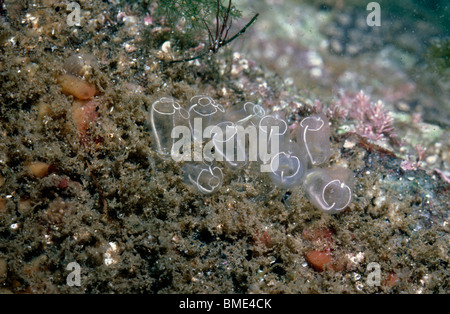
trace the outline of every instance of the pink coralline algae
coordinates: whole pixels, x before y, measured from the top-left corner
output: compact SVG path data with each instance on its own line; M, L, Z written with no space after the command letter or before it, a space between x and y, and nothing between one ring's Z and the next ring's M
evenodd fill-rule
M409 154L406 158L406 160L402 161L401 166L401 168L405 171L410 170L414 171L418 170L424 157L426 149L419 144L415 147L416 149L417 157L415 161L410 158Z
M362 91L361 91L355 95L350 93L343 93L338 101L330 105L327 111L329 117L337 119L348 118L356 120L357 124L354 131L361 136L370 140L376 141L384 139L395 140L397 136L394 130L392 117L390 113L385 110L383 102L379 100L376 102L372 102L369 96Z

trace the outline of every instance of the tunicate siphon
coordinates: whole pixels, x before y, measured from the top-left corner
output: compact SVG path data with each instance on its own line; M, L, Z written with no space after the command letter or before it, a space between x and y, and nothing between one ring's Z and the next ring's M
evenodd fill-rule
M227 165L233 167L243 167L250 161L258 161L257 133L259 122L265 116L265 111L261 106L247 101L240 109L230 111L225 114L225 121L219 123L216 125L222 129L222 137L217 135L213 137L213 140L216 152L220 153L221 160L225 160Z
M296 138L303 152L312 166L317 166L326 163L329 159L331 155L330 142L330 129L328 120L324 114L317 114L305 118L300 122L296 132Z
M298 146L294 141L287 140L283 142L280 149L281 151L272 158L270 164L271 172L269 172L269 176L274 184L282 188L289 188L300 184L302 178L305 173L306 169L306 163L304 159L299 152Z
M271 172L270 163L271 159L278 153L280 152L280 143L285 142L285 139L288 134L287 130L288 130L287 124L285 120L275 115L266 115L260 120L259 125L258 143L259 149L259 154L260 160L262 164L261 168L263 172ZM270 148L270 154L269 151L269 146Z
M353 173L348 169L340 167L334 167L332 168L321 168L310 170L306 175L303 184L308 198L318 210L328 213L336 213L343 210L350 204L352 197Z
M251 102L245 102L240 109L227 112L225 116L227 121L228 120L233 122L237 125L241 125L245 127L250 125L254 126L258 126L259 122L265 115L265 110L259 105L255 104Z
M225 110L222 105L215 102L215 100L208 96L202 95L197 95L190 98L189 119L189 125L191 129L192 135L195 140L201 141L202 139L204 129L209 126L214 125L222 121Z
M228 166L233 167L241 167L247 164L249 158L248 156L248 152L246 149L246 139L238 134L238 126L234 123L230 121L225 121L217 124L216 126L221 130L220 134L214 134L212 137L212 142L215 149L216 161L225 161Z
M219 167L215 166L208 165L204 163L187 163L184 167L185 179L197 188L197 190L204 194L209 194L217 191L221 187L223 180L223 175L222 171Z

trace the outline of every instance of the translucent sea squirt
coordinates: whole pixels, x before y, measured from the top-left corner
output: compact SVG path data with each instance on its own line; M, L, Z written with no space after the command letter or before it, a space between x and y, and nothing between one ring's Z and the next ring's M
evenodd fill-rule
M288 126L285 120L275 115L265 115L259 122L258 144L259 148L260 155L261 169L262 172L273 172L274 167L271 167L270 164L273 157L280 152L280 144L285 142L287 135ZM270 154L269 151L269 146L270 148Z
M266 114L264 109L262 106L255 104L251 102L245 102L240 110L236 110L226 113L226 119L232 121L237 125L241 125L245 127L249 125L258 126L259 122Z
M202 140L202 135L205 128L211 125L215 125L219 122L223 121L223 117L225 110L222 105L215 102L215 100L208 96L204 95L197 95L190 98L189 119L189 123L194 139ZM202 123L196 123L196 121L200 121Z
M217 191L221 187L223 180L223 175L222 171L219 167L215 167L202 163L187 163L184 167L185 179L197 188L201 193L206 194L210 194Z
M271 172L269 172L269 176L274 184L280 187L286 189L300 184L301 181L306 170L306 163L304 159L299 153L298 148L295 142L288 141L282 144L281 151L273 157L270 163Z
M334 167L332 168L325 168L313 169L307 173L303 184L308 198L316 208L324 212L333 214L344 210L350 203L352 198L353 174L350 170L340 167Z
M215 160L221 161L225 160L227 165L231 167L241 167L247 164L249 157L246 147L247 142L241 138L238 138L238 126L230 121L225 121L217 124L217 127L222 131L220 135L216 133L212 138L212 142L214 145L215 151L217 156Z
M189 117L188 111L182 108L180 104L173 99L168 97L163 97L153 103L150 111L149 122L151 127L156 148L156 151L163 156L169 156L174 155L172 151L175 139L172 136L172 132L176 126L180 126L184 125L188 128L187 120ZM185 138L189 140L189 137Z
M316 166L326 163L329 159L331 155L330 142L330 129L328 120L324 114L317 114L304 118L299 124L299 126L296 131L296 139L311 165Z

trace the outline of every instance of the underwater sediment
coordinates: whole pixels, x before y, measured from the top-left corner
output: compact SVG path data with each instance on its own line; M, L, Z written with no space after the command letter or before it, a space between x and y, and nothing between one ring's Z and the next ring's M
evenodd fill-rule
M377 30L364 24L368 11L359 5L342 6L324 0L320 6L310 2L277 1L269 11L267 1L247 1L239 5L243 16L236 16L229 34L236 34L258 11L259 17L244 33L216 53L189 62L170 62L196 53L207 44L208 33L189 35L190 29L181 19L174 26L158 14L157 1L80 1L80 25L68 25L68 15L74 11L63 1L37 1L4 1L0 15L0 292L7 293L448 293L450 175L448 71L442 57L448 44L448 28L432 19L435 9L426 7L420 23L400 10L413 4L403 0L404 7L390 7ZM165 97L175 100L186 112L197 95L208 95L229 115L214 123L244 121L238 112L246 102L260 107L269 115L282 118L294 143L301 145L297 155L292 148L278 159L285 166L272 174L260 171L260 163L247 162L234 169L226 160L218 161L204 181L189 179L206 173L182 160L176 161L161 154L150 117L153 105ZM315 138L305 130L307 122L328 121ZM79 284L69 284L70 265L79 265ZM327 183L350 175L347 188ZM380 278L376 283L369 281L375 265L379 266ZM318 186L332 195L324 199L316 198ZM319 208L329 208L336 194L334 215ZM297 178L299 164L307 170ZM326 163L315 165L323 154ZM199 189L194 183L209 183ZM310 123L308 129L320 129ZM341 169L338 174L326 170Z

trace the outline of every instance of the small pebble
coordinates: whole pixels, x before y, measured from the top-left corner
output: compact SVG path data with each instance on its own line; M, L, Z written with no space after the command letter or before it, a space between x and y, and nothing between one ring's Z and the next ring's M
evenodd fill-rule
M42 178L48 174L50 165L46 163L38 161L37 161L29 164L28 167L32 174L37 177L40 178Z
M330 254L326 252L322 251L312 250L308 252L307 252L305 257L309 265L312 267L317 271L321 272L325 270L326 266L330 264L332 260L332 258Z

